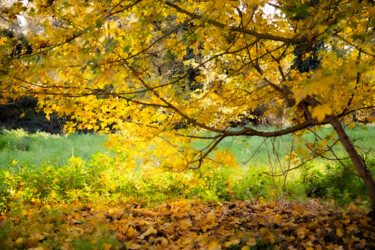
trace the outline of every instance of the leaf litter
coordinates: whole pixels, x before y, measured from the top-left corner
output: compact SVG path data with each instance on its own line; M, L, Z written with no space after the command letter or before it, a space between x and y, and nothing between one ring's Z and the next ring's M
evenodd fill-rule
M20 215L9 213L2 214L0 218L0 248L5 249L13 248L24 249L48 249L52 248L71 249L88 247L94 249L262 249L266 248L283 249L369 249L375 247L375 227L367 215L368 211L350 204L346 210L324 206L315 201L301 203L293 202L263 202L254 203L243 201L215 202L179 200L179 201L163 203L154 207L144 207L136 203L125 203L121 205L105 205L75 203L71 205L38 206L34 205L22 210Z

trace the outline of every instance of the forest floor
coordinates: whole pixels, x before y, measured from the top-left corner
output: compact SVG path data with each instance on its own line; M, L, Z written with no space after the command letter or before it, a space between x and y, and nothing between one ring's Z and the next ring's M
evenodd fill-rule
M349 205L347 210L323 206L318 202L313 200L301 203L293 202L265 202L261 200L256 203L244 201L212 202L180 200L173 202L168 202L152 207L144 207L135 203L126 203L119 205L105 205L85 204L78 202L69 205L55 204L46 205L36 204L30 205L27 209L20 211L20 215L3 213L0 217L0 249L6 249L373 249L375 245L375 226L367 216L368 210L360 209L353 205Z

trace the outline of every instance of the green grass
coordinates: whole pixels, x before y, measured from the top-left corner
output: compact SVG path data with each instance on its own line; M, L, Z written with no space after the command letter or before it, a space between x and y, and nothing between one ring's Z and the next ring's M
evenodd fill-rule
M40 166L43 164L50 164L60 166L67 164L69 158L73 156L80 157L84 160L88 160L92 155L98 152L108 152L109 150L103 146L107 137L106 135L86 134L72 134L68 136L58 135L53 135L46 133L40 133L30 134L21 130L15 130L11 131L3 130L0 136L0 167L3 168L14 165L14 160L21 164ZM230 149L234 155L239 166L261 169L277 161L274 155L275 151L284 164L288 164L284 160L284 156L289 154L293 139L291 135L286 135L276 138L265 139L260 137L237 137L224 139L219 146L219 149ZM349 136L360 149L361 153L366 154L368 158L375 158L375 126L368 126L366 131L357 126L353 129L347 129ZM303 136L304 142L313 142L315 137L312 133L308 133ZM324 127L318 133L322 138L333 130L328 127ZM345 156L346 154L342 146L336 146L335 150L339 156ZM275 128L262 128L265 130L272 130ZM318 164L322 164L322 160L317 159Z
M79 134L72 134L68 136L58 135L53 135L46 133L39 132L34 134L30 134L22 130L11 130L13 131L2 130L0 137L0 168L5 169L9 167L30 165L39 166L46 164L57 166L62 166L68 163L68 159L73 156L78 156L85 160L87 160L94 154L98 152L105 152L109 150L103 146L107 136L103 135Z
M349 160L342 160L343 166L335 162L319 159L310 162L295 171L288 172L288 176L273 177L264 173L279 173L287 167L288 163L284 156L290 152L293 136L283 136L278 138L265 140L259 137L245 138L226 138L218 148L223 149L231 149L240 167L235 169L224 166L213 169L207 166L194 172L176 173L155 172L147 166L131 169L127 168L124 160L125 156L112 154L103 144L107 137L98 135L82 134L73 134L66 137L43 133L29 134L21 130L7 131L3 129L0 139L0 210L15 209L25 203L32 203L36 200L46 203L50 202L69 203L75 200L94 202L113 202L134 200L148 205L157 204L168 200L187 199L220 200L238 199L242 200L263 198L270 199L292 199L302 200L312 197L320 197L326 200L334 199L340 205L356 202L364 205L368 204L362 180L352 175L353 167ZM355 144L362 148L361 152L366 154L367 163L371 170L375 171L375 157L373 149L375 145L375 127L369 126L367 130L356 128L348 131L350 137L356 138ZM313 142L315 137L311 133L303 135L304 143ZM318 134L323 138L333 130L325 126ZM344 152L341 146L336 146L338 156L343 156Z
M275 151L282 158L289 153L292 145L293 136L289 135L285 135L275 138L269 138L267 139L259 137L245 137L227 138L222 141L219 147L221 149L230 149L236 158L238 164L244 166L259 166L263 167L276 159L274 153ZM347 133L357 147L360 148L360 152L370 158L375 158L375 126L367 126L365 130L358 126L352 129L347 128ZM316 134L323 138L334 130L327 126L320 129ZM313 142L316 137L313 133L309 132L303 135L304 143L309 142ZM342 157L346 155L344 148L340 145L333 147L338 156ZM264 131L273 131L275 128L263 128ZM294 142L299 139L294 138Z
M281 136L276 138L246 137L225 138L219 146L219 149L230 149L234 155L239 166L243 177L240 181L244 187L238 185L237 189L243 189L246 187L253 187L253 196L270 196L273 192L278 198L287 196L288 199L306 199L307 196L312 197L324 196L326 198L339 199L340 205L350 202L355 195L344 194L346 193L357 192L362 198L366 196L364 186L361 180L357 177L352 175L350 171L356 172L347 156L346 152L341 144L337 143L333 148L337 157L344 159L340 163L337 161L332 161L318 157L300 166L300 162L293 164L284 157L299 145L305 148L306 143L321 142L320 138L324 138L333 132L332 127L325 126L316 131L316 136L312 131L307 131L302 137L303 141L293 145L292 141L296 142L300 139L290 135ZM368 167L373 171L375 170L374 160L375 158L375 126L357 126L351 129L345 128L348 134L364 159L366 159ZM288 172L287 176L284 175L276 177L269 174L279 175L289 168L294 168L298 166L298 169ZM330 144L337 140L336 134L331 140L327 140ZM264 131L272 131L276 128L266 128L260 128ZM330 159L336 157L331 153L326 156Z

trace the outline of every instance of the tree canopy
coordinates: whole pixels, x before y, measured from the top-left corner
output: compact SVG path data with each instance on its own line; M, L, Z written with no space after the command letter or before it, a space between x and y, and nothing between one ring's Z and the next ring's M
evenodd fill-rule
M154 161L157 166L176 171L198 168L205 164L236 164L230 153L214 150L225 137L250 136L273 137L294 133L300 136L305 129L326 124L332 125L368 189L373 204L375 204L375 182L340 122L351 119L351 114L373 109L375 101L375 6L371 0L331 0L327 1L285 0L271 1L263 0L179 1L157 0L93 0L89 1L67 0L35 0L31 1L6 1L1 4L0 35L0 101L4 103L25 95L38 97L40 108L48 115L54 112L71 118L64 129L68 134L80 128L109 133L115 131L108 144L117 150L129 153L129 166L133 165L136 157ZM265 116L283 117L286 121L272 131L246 125L234 129L230 125L245 116L252 116L252 111L263 106ZM197 148L196 140L204 140L204 148ZM328 138L320 143L326 148ZM303 149L298 156L303 159Z

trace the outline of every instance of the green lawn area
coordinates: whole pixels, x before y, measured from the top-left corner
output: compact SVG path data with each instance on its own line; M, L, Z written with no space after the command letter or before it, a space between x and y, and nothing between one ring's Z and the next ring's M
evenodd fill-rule
M57 166L61 166L67 164L69 158L73 156L88 160L94 154L98 152L107 152L110 150L104 147L104 142L109 138L105 135L89 134L52 135L47 133L41 133L29 134L21 130L15 130L13 131L4 131L0 137L0 167L3 168L14 165L14 160L22 164L39 166L43 164L51 164ZM289 135L285 135L277 138L245 137L225 138L219 146L219 149L229 149L235 156L239 166L247 167L247 166L263 168L272 162L278 159L284 160L285 155L289 153L292 146L292 142L297 139ZM365 154L369 158L375 158L375 126L367 126L365 130L357 126L357 127L347 130L350 138L352 138L355 145L361 149L361 153ZM317 134L322 137L332 132L332 128L324 127ZM313 142L315 137L311 132L303 136L305 142ZM338 145L334 149L340 157L344 156L345 152L342 146ZM322 163L322 159L318 159L314 162ZM275 128L262 128L265 130L272 130Z
M106 152L109 150L103 146L107 138L107 135L79 134L71 134L67 136L61 135L54 135L40 132L33 134L29 134L22 130L14 130L12 131L4 131L0 137L0 167L4 169L10 166L17 165L29 165L40 166L44 164L48 164L56 166L62 166L68 163L68 159L73 156L87 160L94 154L98 152ZM16 160L18 164L14 164Z
M241 166L258 166L262 168L268 165L270 161L275 161L277 158L282 159L291 151L292 143L298 140L295 136L287 135L286 135L275 138L267 138L267 139L259 137L237 137L224 139L219 146L220 149L230 149L235 156L238 164ZM357 147L360 148L360 152L370 158L375 158L375 126L371 126L361 127L357 126L353 129L347 128L347 133ZM322 138L329 134L334 130L328 126L327 126L320 129L316 134ZM302 136L304 143L313 142L317 138L311 131ZM340 157L346 156L346 153L343 147L339 143L334 147L335 153ZM275 128L265 126L264 131L273 131ZM322 163L322 159L316 159L315 162ZM297 148L295 144L294 149Z

